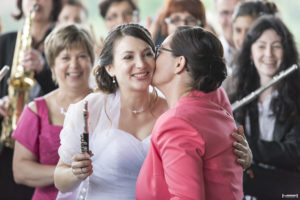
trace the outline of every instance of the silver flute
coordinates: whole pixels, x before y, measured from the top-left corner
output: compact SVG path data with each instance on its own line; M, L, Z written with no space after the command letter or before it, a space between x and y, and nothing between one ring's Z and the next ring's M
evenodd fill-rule
M8 72L9 71L9 67L6 65L1 69L0 74L0 82Z
M242 99L235 102L231 105L232 109L233 112L243 106L249 103L253 100L263 92L270 87L277 83L284 78L290 74L298 69L298 65L295 64L288 68L289 69L284 70L277 75L273 77L273 78L270 82L263 86L252 92L248 95L243 98Z
M87 152L88 154L89 150L89 137L88 120L89 116L88 105L88 101L85 101L84 104L83 114L84 124L84 130L82 134L80 135L81 139L81 152L83 153Z

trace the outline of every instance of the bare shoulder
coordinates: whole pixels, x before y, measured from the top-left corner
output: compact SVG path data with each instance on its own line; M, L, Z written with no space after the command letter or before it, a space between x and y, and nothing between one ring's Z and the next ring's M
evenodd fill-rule
M50 109L50 111L53 106L54 108L57 103L57 90L55 90L45 95L44 98L46 102L48 110Z
M43 97L45 100L48 107L48 104L54 101L56 96L55 97L55 92L53 92L55 91L51 92L44 96ZM33 101L28 104L29 109L31 109L36 115L37 113L37 107L35 102Z

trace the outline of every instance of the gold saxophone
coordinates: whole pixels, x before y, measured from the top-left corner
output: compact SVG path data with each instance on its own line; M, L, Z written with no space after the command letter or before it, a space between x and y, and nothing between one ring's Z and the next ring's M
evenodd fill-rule
M29 100L29 93L30 89L34 86L35 82L34 77L34 71L25 69L20 62L23 57L24 53L31 48L32 43L31 30L34 13L38 8L36 4L25 19L24 25L22 30L18 32L14 53L13 62L11 70L10 78L8 84L8 91L9 101L7 109L6 114L2 122L2 132L0 141L6 146L13 148L14 146L14 140L12 137L12 133L16 128L17 123L25 105Z

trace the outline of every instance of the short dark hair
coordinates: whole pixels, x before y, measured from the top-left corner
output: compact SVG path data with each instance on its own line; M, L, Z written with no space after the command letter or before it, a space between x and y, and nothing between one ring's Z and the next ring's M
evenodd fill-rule
M53 2L53 10L51 16L51 20L52 22L56 22L58 18L60 12L62 8L62 0L52 0ZM14 18L18 20L22 18L24 13L23 14L22 3L23 0L17 0L17 7L19 11L19 14L15 15L13 15Z
M64 6L67 5L75 6L81 8L84 12L87 17L88 17L88 11L84 4L79 0L65 0Z
M128 2L132 8L133 11L136 10L138 11L138 8L135 3L131 0L102 0L99 4L99 10L102 17L105 18L106 16L106 14L108 10L113 3Z
M155 51L155 47L151 37L151 35L147 29L140 25L131 23L130 24L126 24L120 25L111 31L108 35L104 41L104 44L102 50L100 54L100 61L99 65L95 68L94 72L96 79L97 84L99 89L104 92L108 93L112 93L115 92L118 87L118 83L113 83L113 79L107 72L105 67L113 63L113 59L114 55L113 56L114 49L113 49L115 42L119 39L124 36L131 36L142 40L148 44L149 44L153 52Z
M183 56L186 58L188 71L192 79L191 86L192 90L199 90L207 93L215 90L220 86L222 82L227 76L227 72L225 62L223 56L223 48L221 43L217 37L212 33L200 27L194 27L182 26L177 29L172 37L170 44L174 56Z
M234 22L238 17L243 16L249 16L255 19L262 15L267 14L271 14L273 15L279 12L277 7L275 3L266 1L249 1L245 2L240 2L236 7L232 16L232 21Z
M231 101L239 100L260 87L260 78L251 58L251 47L266 30L274 30L280 37L283 50L283 58L279 68L277 74L294 64L299 64L299 56L293 36L281 19L272 15L266 15L258 18L252 25L248 32L238 57L238 63L235 74L233 76L236 80L236 86L235 91L232 96L230 96ZM274 113L278 114L278 120L283 121L291 114L296 112L300 113L300 104L299 106L300 98L300 69L274 86L278 92L277 96L273 98L271 105ZM257 100L254 100L253 102L240 108L236 113L236 117L240 120L243 119L246 114L246 108L254 109L257 104Z

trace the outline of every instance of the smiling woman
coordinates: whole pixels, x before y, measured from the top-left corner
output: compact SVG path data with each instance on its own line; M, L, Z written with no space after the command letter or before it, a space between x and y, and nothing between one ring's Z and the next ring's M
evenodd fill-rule
M5 33L0 35L0 71L5 65L12 66L14 58L20 57L16 59L25 71L30 71L34 72L35 86L29 92L30 100L54 90L56 87L51 78L51 72L43 54L44 48L43 42L46 37L51 31L56 20L61 7L62 2L59 0L41 0L37 1L33 0L17 0L13 1L1 2L1 13L6 13L10 17L3 18L2 22L7 24L4 27ZM32 195L33 189L27 187L18 185L13 181L12 166L13 149L6 147L2 148L2 144L0 144L1 148L0 153L0 186L2 193L1 198L6 199L30 199ZM7 116L9 120L11 115L7 115L7 105L13 105L12 101L19 102L16 111L21 112L22 110L20 102L29 103L22 100L22 94L19 99L17 95L11 91L15 90L11 87L9 96L13 98L8 98L8 83L13 70L10 70L0 83L0 102L5 102L0 104L0 122L2 122L3 117ZM22 41L25 44L30 44L26 51L16 48L16 43L20 46L21 42L17 42L18 31L14 31L21 28L22 24L17 25L15 21L9 21L12 12L11 8L14 8L13 4L16 4L17 10L18 13L13 17L18 20L24 18L30 19L29 12L33 7L39 8L35 10L35 14L31 21L31 25L30 32L26 33L32 38L32 42L26 39ZM8 26L15 26L10 30L14 30L11 32L7 32ZM18 52L22 52L22 56L18 55ZM11 4L9 8L5 6ZM0 130L0 134L4 132Z
M123 24L112 30L105 40L100 56L100 62L94 71L99 91L89 95L85 99L71 106L68 110L61 135L61 145L58 151L60 158L54 174L55 185L60 191L57 199L63 199L71 196L75 198L85 194L85 199L107 199L130 200L135 199L135 190L136 182L140 169L148 150L152 129L158 117L169 108L166 101L154 93L148 93L155 66L154 51L154 44L147 29L137 24ZM89 130L90 148L92 152L81 154L80 137L84 126L82 115L85 101L88 101L90 113ZM244 158L250 157L246 142L243 137L239 135L238 140L246 151L238 155Z
M94 155L80 153L80 136L83 126L83 122L81 116L83 105L83 101L71 106L67 113L66 120L61 135L61 145L59 149L60 160L55 171L55 185L62 192L58 194L58 199L71 195L78 196L86 191L87 183L89 188L87 194L86 199L100 198L107 199L135 199L135 184L138 173L146 155L150 139L151 130L158 116L164 112L167 108L166 102L154 94L149 94L149 86L151 82L155 65L154 54L154 46L149 33L144 27L136 24L129 24L120 26L113 30L105 40L103 49L100 55L100 65L94 69L99 90L99 92L89 95L84 99L89 102L90 108L90 149Z
M126 36L116 41L114 46L115 56L112 64L107 66L106 69L111 77L115 77L120 89L125 88L130 88L135 90L148 89L151 82L155 64L154 55L151 45L146 46L142 45L143 41L141 40L137 40L131 36ZM131 109L137 109L136 107Z
M256 42L254 42L251 48L251 56L253 59L253 63L259 75L260 79L260 84L263 85L267 84L273 77L278 70L282 62L283 56L283 49L281 41L281 37L277 34L275 30L270 29L265 31L264 31L260 37L258 38Z
M280 199L282 194L296 194L299 192L300 174L300 153L299 149L300 141L300 81L300 73L299 69L289 76L282 80L276 85L271 87L260 94L258 98L247 105L238 109L234 114L236 121L246 127L246 134L250 147L253 152L253 162L250 168L244 174L244 190L245 194L254 196L258 199ZM236 74L233 75L237 84L234 94L231 98L232 101L240 99L262 86L271 80L273 76L285 70L294 64L299 64L299 57L292 34L281 20L274 16L262 16L254 23L248 32L238 58L238 64Z
M59 137L64 120L64 115L60 112L61 108L67 109L70 104L79 101L92 91L89 87L89 77L94 57L92 42L90 35L83 29L71 24L71 26L61 27L50 33L45 42L45 51L48 62L52 70L53 75L56 79L58 84L58 89L42 97L36 99L25 107L13 136L16 140L15 145L13 161L13 166L14 178L17 183L22 184L36 188L32 199L55 199L57 194L57 190L54 186L53 172L58 161L58 155L57 150L60 144Z

